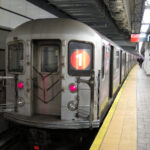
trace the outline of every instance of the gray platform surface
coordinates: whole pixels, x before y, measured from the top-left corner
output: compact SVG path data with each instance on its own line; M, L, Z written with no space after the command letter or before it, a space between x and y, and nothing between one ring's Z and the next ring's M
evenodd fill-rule
M150 76L147 76L142 68L138 68L137 77L137 110L137 150L150 150Z

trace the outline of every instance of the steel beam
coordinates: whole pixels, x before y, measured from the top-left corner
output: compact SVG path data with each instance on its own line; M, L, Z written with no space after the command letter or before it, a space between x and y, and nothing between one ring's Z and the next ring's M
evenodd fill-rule
M52 14L58 17L63 18L73 18L68 14L59 9L55 6L47 3L43 0L25 0L39 7Z

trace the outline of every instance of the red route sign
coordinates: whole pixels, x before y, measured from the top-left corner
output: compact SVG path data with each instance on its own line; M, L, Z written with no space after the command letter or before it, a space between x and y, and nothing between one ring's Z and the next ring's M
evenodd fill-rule
M86 69L89 65L91 60L90 61L90 57L89 53L82 49L78 49L74 51L71 55L70 60L71 60L71 64L73 67L74 68L77 70L82 70Z
M131 34L131 37L130 42L139 42L140 36L139 34Z

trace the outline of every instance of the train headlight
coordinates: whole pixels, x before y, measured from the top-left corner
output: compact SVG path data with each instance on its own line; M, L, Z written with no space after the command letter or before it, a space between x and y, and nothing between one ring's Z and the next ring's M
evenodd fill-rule
M76 92L77 90L77 86L73 83L69 85L69 88L70 92Z
M23 98L19 97L21 98L18 98L17 102L18 106L22 107L23 105L24 107L25 102Z
M18 86L19 89L22 89L24 86L23 82L20 81L17 86Z
M70 101L67 106L69 107L67 108L71 111L75 111L77 108L77 103L76 105L75 101Z

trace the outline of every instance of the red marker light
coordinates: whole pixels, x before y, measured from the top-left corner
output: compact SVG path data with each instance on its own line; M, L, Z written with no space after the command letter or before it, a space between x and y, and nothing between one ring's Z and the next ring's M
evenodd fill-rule
M76 92L77 90L77 88L75 84L71 84L69 87L69 90L72 92Z
M34 150L40 150L39 146L34 146Z
M23 82L19 82L18 84L18 88L21 89L25 86L24 85Z

